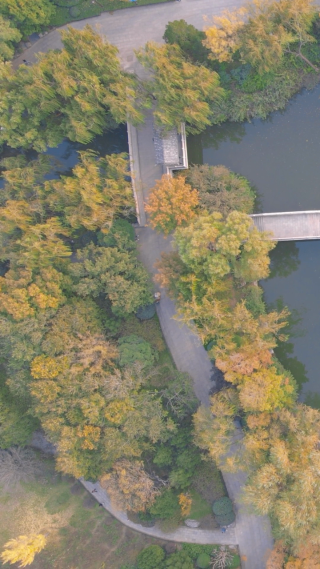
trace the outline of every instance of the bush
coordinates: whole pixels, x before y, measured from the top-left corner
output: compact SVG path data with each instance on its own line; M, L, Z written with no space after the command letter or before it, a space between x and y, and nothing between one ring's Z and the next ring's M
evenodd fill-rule
M232 524L235 520L235 515L233 511L230 512L219 516L215 516L215 518L220 527L228 526L228 525Z
M163 549L158 545L150 545L142 550L137 557L137 569L160 569L162 562L165 557L165 553Z
M211 545L204 545L189 543L184 543L183 546L183 550L187 552L187 553L191 559L196 560L200 555L204 553L210 556L211 552L212 554L213 546Z
M180 515L180 507L178 498L176 494L171 490L165 489L161 495L156 498L154 503L150 508L150 513L159 518L166 519L170 519L174 517L178 512Z
M227 514L233 511L233 507L232 502L229 497L225 496L213 502L213 512L216 516L220 516L226 514Z
M155 303L140 307L139 308L136 313L137 318L140 320L147 320L152 318L155 314L156 313L155 304L153 304Z
M129 366L136 362L141 363L143 367L148 367L152 366L157 358L157 353L152 349L151 345L142 338L136 335L132 334L132 335L123 337L118 340L119 350L120 355L119 360L120 366Z
M210 555L209 555L206 553L201 553L198 557L196 563L197 567L201 569L207 569L210 565L211 560Z
M73 6L69 9L70 15L72 18L76 18L81 14L81 10L80 8L76 6Z
M193 563L191 559L188 555L187 552L182 550L178 552L171 554L165 562L165 568L172 569L193 569Z

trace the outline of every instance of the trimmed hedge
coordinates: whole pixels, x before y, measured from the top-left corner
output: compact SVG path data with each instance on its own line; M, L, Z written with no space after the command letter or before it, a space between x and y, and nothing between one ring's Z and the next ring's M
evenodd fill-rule
M233 511L233 507L232 502L229 497L225 496L213 502L213 512L216 516L220 516L226 514L227 514Z
M215 518L220 527L228 526L229 525L235 521L235 515L233 511L230 512L219 516L215 516Z

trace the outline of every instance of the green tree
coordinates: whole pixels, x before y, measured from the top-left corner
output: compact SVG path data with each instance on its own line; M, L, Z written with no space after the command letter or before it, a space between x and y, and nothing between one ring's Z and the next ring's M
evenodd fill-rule
M165 553L162 547L158 545L151 545L144 548L138 555L136 560L138 569L159 569L163 565L162 563L165 557Z
M22 36L18 29L12 26L11 20L5 18L0 15L0 61L6 61L12 59L14 52L14 44L20 41Z
M108 128L113 128L119 123L129 120L134 123L141 122L142 116L137 83L134 77L122 71L117 55L117 48L106 42L87 25L82 31L71 28L61 31L63 47L61 51L51 51L39 57L39 62L30 67L21 66L15 71L8 65L3 65L0 69L0 91L2 103L0 112L1 132L0 142L6 142L13 147L33 148L40 152L45 150L47 146L57 146L65 137L85 144Z
M1 0L0 13L5 16L13 22L15 26L19 28L25 37L34 32L41 31L41 29L49 24L52 17L55 12L55 5L49 0Z
M215 211L219 212L226 216L233 211L238 211L249 214L253 211L255 195L248 181L243 177L232 172L224 166L212 166L205 164L203 165L193 165L186 173L186 181L194 188L198 191L199 203L200 208L204 209L211 213Z
M204 39L205 41L206 36L204 32L187 23L184 19L176 20L167 24L163 38L167 44L177 44L180 48L184 56L195 63L206 64L208 61L208 57L210 52L203 44Z
M179 129L181 122L185 122L187 132L198 133L211 123L211 117L210 102L220 100L224 94L224 90L220 87L218 74L200 65L195 65L185 59L178 45L159 45L149 41L144 48L137 52L138 61L152 74L152 80L146 84L147 89L157 101L156 108L154 114L156 122L162 128L169 130L175 127Z
M140 307L152 302L152 296L147 272L137 258L136 250L124 249L116 247L97 247L92 244L78 252L78 262L70 267L70 272L75 280L74 290L79 295L85 297L90 296L97 297L101 295L109 300L113 314L123 316L135 312Z

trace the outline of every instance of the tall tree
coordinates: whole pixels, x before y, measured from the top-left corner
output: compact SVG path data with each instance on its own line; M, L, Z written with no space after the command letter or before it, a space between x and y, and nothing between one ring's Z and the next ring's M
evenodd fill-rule
M19 28L24 36L27 36L32 33L39 31L49 24L52 17L55 12L55 5L49 0L1 0L0 13L7 17Z
M0 61L6 61L12 59L14 52L14 44L20 41L22 36L19 30L13 26L11 21L9 19L5 18L0 15Z
M232 172L224 166L211 166L207 164L201 165L192 165L186 173L186 181L194 188L198 191L200 209L206 209L210 214L214 211L220 212L225 217L233 211L238 211L249 214L253 212L253 208L255 196L253 191L247 179Z
M200 65L195 65L185 59L178 45L159 45L149 41L144 48L137 52L138 61L152 74L152 80L145 85L157 102L154 116L158 125L167 130L177 127L179 130L181 122L185 122L187 132L198 133L211 123L211 117L210 102L220 100L224 94L224 90L220 87L218 74Z
M166 43L178 45L182 51L184 57L188 58L195 63L205 64L208 63L208 58L210 51L202 44L206 37L204 32L187 23L184 19L176 20L167 24L163 38Z
M70 140L86 143L107 128L113 128L119 123L129 120L135 123L142 121L142 113L139 109L138 84L133 76L122 71L117 55L117 48L106 42L87 25L82 31L71 27L61 32L64 49L60 51L50 51L40 56L38 63L30 67L21 66L15 71L8 66L2 66L0 70L0 90L2 103L0 112L1 132L0 141L6 142L13 147L33 148L39 151L45 150L47 146L56 146L67 136Z
M172 177L169 175L163 175L161 179L157 181L155 187L151 189L148 202L144 208L149 215L149 222L152 228L162 231L166 236L177 227L188 223L191 219L195 217L195 209L199 202L197 191L192 189L190 185L186 184L184 176Z

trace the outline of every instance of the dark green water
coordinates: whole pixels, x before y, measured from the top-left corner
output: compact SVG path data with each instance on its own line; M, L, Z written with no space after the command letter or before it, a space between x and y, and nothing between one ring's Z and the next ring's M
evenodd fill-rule
M199 136L190 136L188 140L189 163L224 164L234 171L247 177L256 188L258 195L257 211L272 212L320 209L320 86L313 91L300 93L290 104L284 112L273 113L268 120L242 124L228 123L219 127L211 127ZM292 321L289 331L291 339L277 350L278 357L287 368L291 370L301 388L301 397L314 406L320 406L320 241L280 243L271 254L272 270L270 278L262 283L265 293L265 300L270 305L287 305L292 313Z

